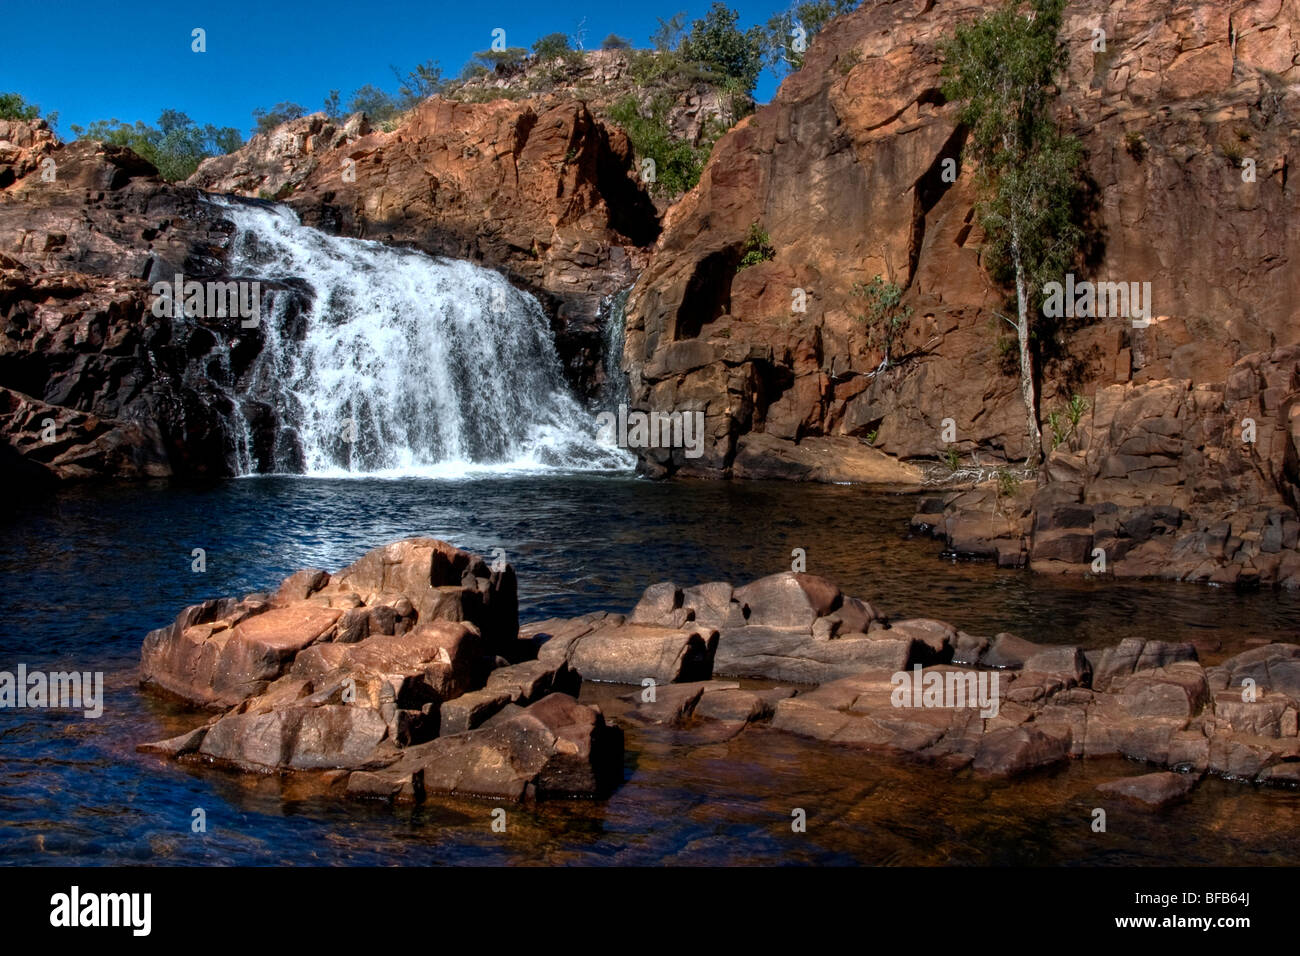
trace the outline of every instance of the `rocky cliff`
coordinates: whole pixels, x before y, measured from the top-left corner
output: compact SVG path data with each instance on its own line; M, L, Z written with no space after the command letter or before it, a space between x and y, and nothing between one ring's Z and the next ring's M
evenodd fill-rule
M899 457L938 457L941 420L955 419L958 448L1010 461L1026 457L1023 412L996 312L1007 297L982 271L970 168L945 183L944 159L959 159L964 134L941 95L937 44L957 24L993 6L980 0L868 3L828 25L811 46L804 69L788 78L775 99L721 140L698 188L675 207L630 300L626 364L635 376L639 404L705 410L713 444L699 462L651 457L649 470L730 474L752 434L793 442L811 435L876 436L875 447ZM1221 382L1229 365L1248 352L1290 343L1300 332L1291 308L1300 279L1283 265L1296 255L1296 191L1286 189L1289 154L1294 148L1300 22L1276 0L1237 3L1077 0L1068 7L1064 41L1071 57L1060 100L1065 124L1083 137L1095 196L1095 237L1086 273L1100 279L1152 282L1156 321L1139 335L1124 321L1098 322L1066 329L1056 342L1044 343L1045 409L1073 390L1174 376ZM905 361L874 377L883 355L858 316L867 310L853 288L879 274L903 287L913 314L904 336ZM771 260L738 269L749 231L756 222L770 237ZM1256 160L1257 181L1242 183L1240 159ZM1107 30L1106 53L1092 52L1094 27ZM797 289L806 294L806 312L794 311Z
M642 456L648 474L817 477L799 458L810 442L832 447L839 458L865 444L901 459L939 459L949 451L983 465L1021 461L1028 451L1009 328L997 317L1008 297L983 270L972 171L960 164L965 132L941 94L937 45L956 25L994 6L980 0L870 2L827 25L774 100L721 139L697 188L675 207L629 301L625 362L640 409L703 410L709 439L705 455L690 461L678 450L653 449ZM1295 311L1298 201L1287 179L1300 108L1300 16L1277 0L1214 3L1197 0L1076 0L1067 7L1062 39L1070 56L1059 99L1060 121L1083 140L1090 193L1090 244L1078 275L1098 281L1151 282L1152 324L1138 330L1126 319L1075 320L1038 343L1043 379L1042 418L1077 392L1099 408L1116 400L1098 393L1160 382L1179 392L1224 385L1237 362L1271 365L1278 357L1248 357L1300 341ZM884 353L861 317L868 309L858 290L876 274L899 285L912 312L890 367L878 372ZM1273 479L1286 475L1287 442L1278 440L1242 495L1268 509L1291 498ZM1143 500L1173 505L1167 471L1152 472L1122 455L1096 455L1082 466L1094 480L1132 466L1137 484L1165 475ZM1260 428L1281 429L1296 398L1285 374L1247 398L1265 409ZM754 233L767 235L767 257L742 267ZM1237 507L1231 486L1220 484L1219 511ZM955 441L943 440L946 419L955 427Z
M176 474L228 474L235 439L226 425L240 377L262 345L260 329L245 329L225 318L178 322L151 314L150 284L182 274L195 279L227 279L223 255L231 227L197 190L163 183L152 166L128 149L94 142L59 143L42 121L0 123L0 291L0 451L12 476L33 481L96 477L158 477Z

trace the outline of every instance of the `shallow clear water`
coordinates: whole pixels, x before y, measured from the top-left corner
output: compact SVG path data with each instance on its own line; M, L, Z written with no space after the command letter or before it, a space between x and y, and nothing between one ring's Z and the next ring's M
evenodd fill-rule
M809 571L825 575L894 616L934 616L977 634L1008 630L1035 641L1101 646L1132 635L1197 641L1207 661L1270 639L1300 641L1300 596L1156 583L1085 582L941 560L938 543L906 534L913 500L850 487L755 483L649 482L621 477L551 475L454 481L255 478L201 486L129 485L67 490L54 497L12 501L0 519L0 668L105 670L106 713L96 721L65 711L0 710L0 859L12 863L362 863L583 862L634 863L1294 863L1300 860L1300 793L1207 779L1187 803L1157 815L1115 809L1107 835L1089 830L1096 782L1143 770L1125 760L1080 763L1013 781L992 781L755 728L720 744L697 732L628 727L625 784L607 800L511 809L507 834L492 833L487 803L435 800L416 811L334 802L301 781L180 766L134 751L135 744L181 731L195 716L139 692L135 672L142 636L200 598L266 589L301 567L340 568L370 548L406 536L430 534L486 555L501 547L519 574L523 620L603 609L628 610L646 584L669 577L682 585L723 578L737 583L789 567L791 548L806 548ZM583 694L617 715L625 688L588 685ZM807 810L808 833L791 833L793 808ZM190 833L191 810L207 813L207 833ZM206 573L191 572L193 548L206 549Z

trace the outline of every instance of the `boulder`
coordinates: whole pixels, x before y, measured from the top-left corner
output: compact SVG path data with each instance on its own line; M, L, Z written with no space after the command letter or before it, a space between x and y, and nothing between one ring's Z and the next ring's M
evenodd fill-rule
M638 684L647 678L659 683L687 682L706 679L711 675L718 638L717 630L700 627L678 629L630 624L617 624L595 628L568 639L553 637L540 647L538 659L550 668L565 664L586 680Z
M526 798L596 796L606 791L622 778L622 731L607 725L599 708L582 705L566 694L552 694L509 718L475 730L444 737L406 749L384 768L350 776L347 793L359 797L380 797L420 803L428 792L516 801Z
M814 619L828 614L840 606L841 594L838 588L830 582L814 575L782 571L735 590L735 600L748 609L747 621L750 625L781 628L811 628Z

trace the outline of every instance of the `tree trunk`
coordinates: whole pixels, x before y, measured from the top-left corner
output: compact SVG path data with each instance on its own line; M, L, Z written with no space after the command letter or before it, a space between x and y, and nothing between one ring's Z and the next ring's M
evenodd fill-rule
M1030 450L1026 461L1032 465L1038 465L1042 459L1042 436L1037 417L1036 405L1037 401L1032 356L1030 348L1029 306L1023 265L1020 254L1018 237L1013 236L1012 246L1015 265L1018 318L1017 325L1020 367L1021 392L1027 415Z

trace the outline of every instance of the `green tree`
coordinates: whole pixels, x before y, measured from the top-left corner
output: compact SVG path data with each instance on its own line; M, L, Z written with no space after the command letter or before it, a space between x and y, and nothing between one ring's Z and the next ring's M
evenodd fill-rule
M767 24L767 63L777 72L800 69L808 46L813 38L834 17L856 8L861 0L808 0L770 18Z
M551 60L562 56L571 49L568 37L564 34L556 32L547 35L537 40L532 46L532 50L538 60Z
M662 54L676 50L681 41L687 14L683 11L679 11L666 20L661 17L657 17L658 26L650 35L651 46Z
M528 49L521 47L510 47L500 51L491 49L474 53L473 57L488 71L508 70L522 63L528 55Z
M645 115L634 96L629 95L611 106L608 111L610 118L625 130L637 159L652 158L655 164L655 180L651 187L653 193L670 196L679 195L695 186L710 152L711 143L695 146L673 135L667 124L667 116L673 100L672 95L660 94L653 98Z
M678 51L684 60L705 65L721 75L735 79L747 93L752 92L763 66L764 33L761 27L753 27L743 31L737 26L739 15L719 0L715 0L706 16L693 22L690 31L682 40Z
M405 74L400 73L396 67L390 67L399 81L399 93L402 108L409 109L426 99L441 92L445 86L439 61L427 60Z
M201 127L181 111L167 109L160 113L156 127L138 121L131 125L115 119L95 121L87 127L73 126L72 131L79 138L87 138L128 147L152 163L167 181L178 181L188 178L204 158L234 151L242 145L242 136L231 127L218 128L210 124Z
M624 38L616 34L611 33L601 42L601 50L626 50L631 48L631 43Z
M339 90L331 90L328 95L324 98L322 109L331 120L336 123L340 122L343 118L343 112L341 103Z
M1061 276L1076 259L1083 237L1075 218L1082 154L1080 142L1056 128L1052 106L1056 91L1054 78L1066 63L1066 52L1057 39L1066 0L1031 0L1031 17L1020 14L1017 0L1009 0L1000 8L957 30L942 46L944 97L960 104L960 119L970 132L963 153L978 162L979 216L986 238L985 256L996 279L1014 283L1017 317L1013 324L1017 333L1021 390L1027 414L1031 463L1042 461L1042 434L1038 419L1036 374L1031 344L1043 284Z
M267 132L287 121L305 116L307 112L304 107L296 103L284 101L268 109L262 108L255 109L252 114L256 124L256 132Z
M38 105L26 103L22 95L15 92L9 93L0 93L0 119L26 121L34 120L40 118L40 109Z
M884 371L891 363L891 354L894 340L906 324L912 313L912 306L902 306L901 301L904 290L896 283L885 281L878 273L869 284L854 283L853 294L866 300L867 313L858 317L871 329L879 330L883 340L884 357L879 370Z
M348 113L363 112L372 122L381 123L393 118L401 111L401 107L393 95L371 84L365 84L353 93L348 106Z

